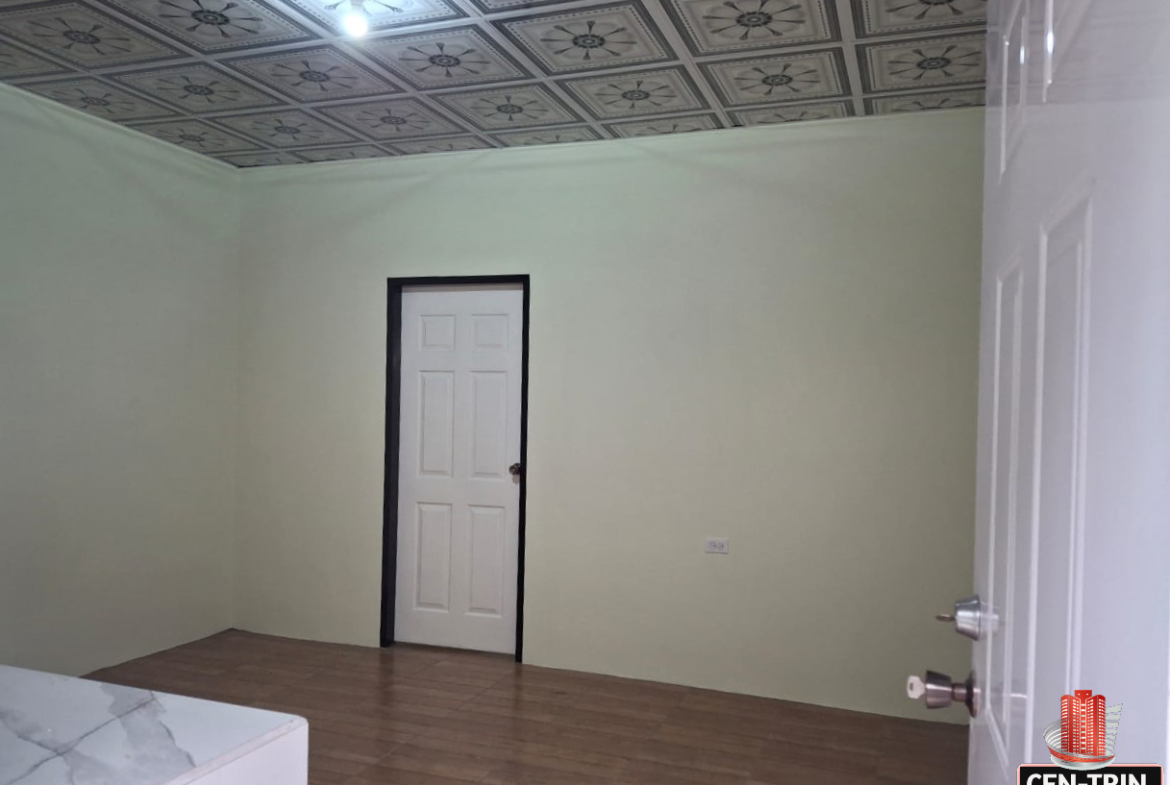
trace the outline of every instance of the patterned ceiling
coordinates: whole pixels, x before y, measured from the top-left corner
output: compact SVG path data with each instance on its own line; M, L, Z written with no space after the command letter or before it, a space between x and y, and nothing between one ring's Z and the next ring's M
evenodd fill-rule
M347 0L0 0L0 79L81 110L238 166L287 164L593 140L980 105L983 101L986 0L365 0L371 33L360 40L347 37L338 28Z

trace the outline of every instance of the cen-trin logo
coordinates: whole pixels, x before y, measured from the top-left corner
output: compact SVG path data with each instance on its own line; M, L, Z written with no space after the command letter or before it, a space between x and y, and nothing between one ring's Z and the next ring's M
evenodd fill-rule
M1042 733L1053 764L1027 764L1019 766L1016 785L1163 785L1163 770L1160 765L1150 764L1112 765L1122 705L1107 706L1104 695L1093 695L1092 690L1076 690L1073 694L1061 696L1060 719L1048 725Z
M1062 695L1060 719L1047 726L1043 732L1043 737L1049 749L1052 762L1061 767L1077 770L1092 770L1102 768L1113 761L1115 744L1122 708L1122 704L1106 707L1105 695L1093 695L1092 690L1076 690L1073 695Z
M1018 768L1017 785L1162 785L1162 766L1153 764L1119 765L1110 766L1106 771L1076 770L1069 770L1053 764L1024 764Z

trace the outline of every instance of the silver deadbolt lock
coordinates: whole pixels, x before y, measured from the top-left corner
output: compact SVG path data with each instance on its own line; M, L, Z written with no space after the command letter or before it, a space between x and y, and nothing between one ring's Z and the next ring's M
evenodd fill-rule
M906 688L908 697L915 700L922 698L928 709L944 708L957 701L964 703L972 717L978 716L978 692L975 681L975 675L973 671L964 682L954 683L949 676L928 670L924 679L912 674L907 681Z
M955 602L953 613L936 615L936 620L944 622L954 622L956 632L973 640L977 640L981 637L982 627L982 606L978 595L961 599Z

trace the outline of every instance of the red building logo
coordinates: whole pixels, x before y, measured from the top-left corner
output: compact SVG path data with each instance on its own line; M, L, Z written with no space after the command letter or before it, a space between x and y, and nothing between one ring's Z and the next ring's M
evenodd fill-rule
M1107 707L1105 696L1092 694L1092 690L1076 690L1073 695L1064 695L1061 699L1061 712L1059 722L1050 724L1044 731L1044 739L1049 748L1053 762L1066 768L1075 769L1094 769L1106 766L1113 760L1115 741L1122 705Z

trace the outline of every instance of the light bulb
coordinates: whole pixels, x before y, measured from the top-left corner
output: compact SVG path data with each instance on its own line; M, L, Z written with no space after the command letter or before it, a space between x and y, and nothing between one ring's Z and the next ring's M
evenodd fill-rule
M369 20L364 10L362 0L353 0L350 4L350 10L343 15L341 19L341 25L344 31L349 35L356 38L364 37L367 33L369 28Z

